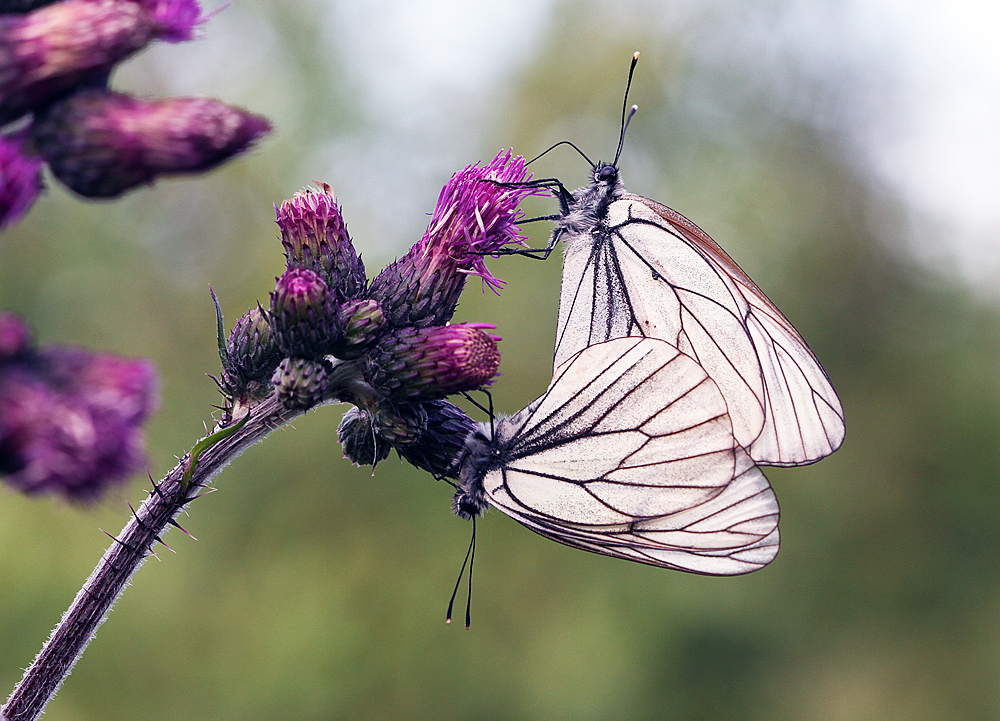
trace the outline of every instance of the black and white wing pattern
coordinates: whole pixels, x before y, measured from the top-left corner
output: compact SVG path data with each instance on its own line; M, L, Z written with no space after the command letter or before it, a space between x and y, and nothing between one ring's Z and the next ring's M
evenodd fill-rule
M771 561L778 551L778 503L768 481L735 439L726 402L715 383L698 363L661 339L622 338L589 346L559 366L546 394L512 417L497 419L494 438L484 424L468 438L455 499L455 512L470 519L492 505L542 536L584 550L668 568L710 575L736 575L756 570Z
M843 409L832 384L803 338L739 266L703 231L685 217L660 203L625 192L614 166L604 164L595 169L593 184L572 194L574 202L566 202L552 239L566 241L554 364L557 368L587 346L614 338L635 336L663 339L697 361L718 386L726 402L736 438L756 464L787 466L811 463L835 451L843 441L845 429Z

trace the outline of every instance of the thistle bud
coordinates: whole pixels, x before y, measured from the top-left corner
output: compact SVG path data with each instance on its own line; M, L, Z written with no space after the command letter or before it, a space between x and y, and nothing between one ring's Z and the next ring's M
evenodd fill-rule
M341 305L338 311L338 324L343 330L344 336L332 346L331 354L338 358L346 360L358 358L368 351L381 336L385 323L385 318L378 301L362 299L348 302Z
M270 392L272 374L281 360L281 356L265 314L258 306L247 312L235 325L226 343L226 356L223 362L222 387L231 396L241 400L262 398Z
M288 268L305 268L317 273L327 284L336 303L341 303L361 297L365 291L367 282L364 266L354 248L329 185L321 184L321 190L307 189L297 193L278 208L276 220L281 230Z
M0 474L8 484L27 493L56 492L78 501L95 499L109 484L122 482L144 464L142 424L154 408L156 400L156 375L148 361L127 359L76 348L54 347L38 351L26 351L16 358L0 360Z
M459 324L421 329L407 328L384 338L366 357L367 372L371 385L384 395L397 400L419 401L432 400L456 393L478 389L489 382L496 374L500 360L495 337L483 332L480 324Z
M343 448L345 456L356 465L367 465L374 466L389 456L391 445L378 433L371 414L366 411L353 406L344 416L338 428L338 436Z
M41 174L42 160L28 155L24 152L23 133L10 136L0 136L0 229L16 223L30 208L39 194L42 186Z
M427 415L426 427L417 441L410 444L398 444L394 446L402 457L411 464L432 474L435 478L458 477L458 467L457 462L467 436L474 430L476 423L458 407L445 400L437 400L421 404Z
M196 0L64 0L34 10L26 14L0 16L0 126L48 103L65 92L83 84L103 83L114 66L156 39L174 42L192 39L195 27L203 20Z
M209 98L174 98L158 101L148 101L100 89L85 89L55 103L32 124L31 136L35 146L48 163L54 175L69 188L86 197L112 198L142 185L150 184L159 176L201 172L211 169L246 149L260 137L270 131L270 123L264 118Z
M423 237L405 256L386 268L372 281L368 295L381 303L390 328L441 326L452 318L467 277L471 274L478 275L496 292L502 285L485 266L484 257L510 243L524 243L516 224L524 217L518 206L525 197L548 193L533 187L504 187L500 184L518 184L527 180L524 159L509 152L500 154L484 168L474 164L454 175L442 190L429 225Z
M299 358L283 358L272 376L272 383L282 404L288 409L309 409L323 401L326 388L327 370L323 362Z
M278 279L275 290L271 295L270 321L276 342L283 355L310 358L317 358L327 353L340 334L336 325L337 319L328 297L328 289L323 280L314 272L306 269L294 269L288 271Z

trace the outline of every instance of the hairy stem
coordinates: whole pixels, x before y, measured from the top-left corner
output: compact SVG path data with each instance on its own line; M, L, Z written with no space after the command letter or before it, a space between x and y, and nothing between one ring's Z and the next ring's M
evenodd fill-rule
M138 570L174 519L224 467L248 448L303 411L288 411L273 394L249 408L249 419L230 436L218 432L233 428L243 419L242 409L235 410L236 417L225 428L218 426L213 430L222 437L209 447L203 449L191 469L190 454L184 457L153 490L106 552L33 662L0 711L1 721L33 721L38 718L70 672L134 573Z

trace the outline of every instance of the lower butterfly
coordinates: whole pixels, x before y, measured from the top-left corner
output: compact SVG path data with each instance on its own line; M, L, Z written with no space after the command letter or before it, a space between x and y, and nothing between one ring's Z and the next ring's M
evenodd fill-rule
M735 439L727 404L716 383L696 361L662 339L627 337L588 346L557 368L547 393L510 418L497 417L491 425L482 424L466 440L454 502L455 512L466 520L480 516L490 504L542 536L587 551L678 570L711 575L737 575L757 570L775 558L779 545L777 500L765 476Z

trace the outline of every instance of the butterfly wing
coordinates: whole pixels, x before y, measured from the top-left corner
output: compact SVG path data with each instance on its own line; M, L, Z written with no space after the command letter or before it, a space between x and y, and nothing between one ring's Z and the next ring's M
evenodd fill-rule
M842 406L826 374L802 337L745 273L708 235L674 210L639 196L627 194L610 204L604 222L598 223L591 232L567 236L568 246L565 254L555 359L556 367L587 345L618 337L643 336L664 339L695 359L715 381L726 399L736 438L755 462L774 465L798 465L812 462L837 450L845 435Z
M758 569L774 558L778 549L778 504L768 482L734 438L725 400L714 383L696 362L665 342L653 339L623 338L588 347L559 368L545 395L512 418L499 421L496 441L503 449L504 462L486 473L482 484L489 502L532 530L561 543L598 553L674 569L714 575L734 575Z

